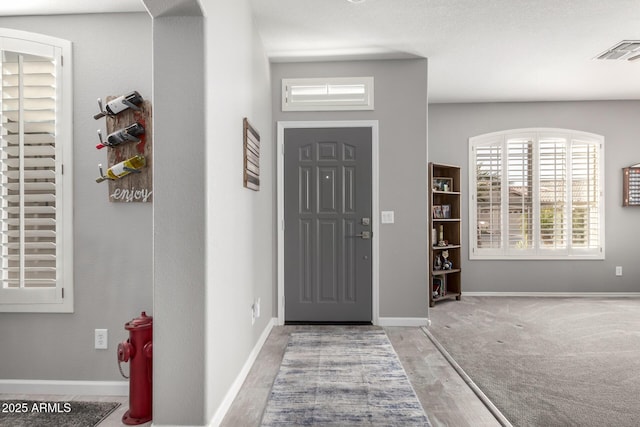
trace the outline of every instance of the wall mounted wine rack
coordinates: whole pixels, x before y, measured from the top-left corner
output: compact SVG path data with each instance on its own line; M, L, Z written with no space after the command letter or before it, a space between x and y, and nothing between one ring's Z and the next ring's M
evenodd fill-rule
M146 100L140 106L140 111L128 109L112 117L106 117L107 135L137 122L144 127L145 133L139 136L140 142L130 142L107 148L108 167L139 154L144 156L146 160L146 166L140 170L140 173L133 173L117 180L108 181L109 191L109 201L114 202L128 203L135 202L153 202L153 176L152 153L153 130L152 121L152 109L150 101ZM107 102L111 101L116 96L106 97Z

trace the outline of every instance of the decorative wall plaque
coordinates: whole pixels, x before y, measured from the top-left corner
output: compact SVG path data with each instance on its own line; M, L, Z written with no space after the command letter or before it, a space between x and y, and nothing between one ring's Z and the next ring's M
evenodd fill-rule
M259 163L260 153L260 134L252 127L247 118L243 118L243 125L244 157L244 175L243 179L245 187L258 192L260 185L260 181L259 177L260 173Z
M640 206L640 164L637 164L623 169L623 206Z

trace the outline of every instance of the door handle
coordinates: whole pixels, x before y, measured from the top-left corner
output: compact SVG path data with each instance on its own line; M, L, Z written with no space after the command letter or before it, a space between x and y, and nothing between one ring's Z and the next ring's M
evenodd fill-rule
M371 239L372 236L372 232L368 231L364 231L351 237L359 237L366 240L367 239Z

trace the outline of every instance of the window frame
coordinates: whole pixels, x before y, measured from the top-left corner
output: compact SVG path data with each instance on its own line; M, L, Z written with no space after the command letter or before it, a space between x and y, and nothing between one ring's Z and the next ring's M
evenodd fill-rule
M0 52L5 50L27 54L31 52L18 50L20 46L39 45L44 49L53 49L56 68L56 116L55 133L56 216L56 286L47 292L38 292L41 290L24 288L16 289L4 289L0 284L0 312L27 312L74 313L73 248L73 122L72 111L73 93L72 86L73 80L72 43L67 40L36 33L10 29L0 28ZM2 80L0 75L0 85Z
M357 111L374 110L374 77L369 76L367 77L337 77L315 78L283 78L281 86L281 107L283 112L310 111ZM354 100L346 98L341 98L338 94L332 98L329 94L320 95L315 99L310 99L303 102L294 100L290 93L292 86L326 88L328 90L331 85L340 86L347 86L362 85L364 89L363 100ZM321 97L326 95L326 99Z
M471 260L605 260L605 237L604 152L604 136L581 131L556 128L524 128L501 131L469 137L469 256ZM565 191L567 201L565 210L566 218L566 248L554 249L540 247L541 231L540 220L541 216L540 185L540 140L553 138L566 138L567 145L565 157L567 187ZM574 200L572 196L573 187L572 180L572 150L575 143L584 142L595 145L598 151L597 177L598 185L598 248L573 247L572 240L573 217L571 213ZM530 138L533 146L532 173L532 236L534 243L532 248L523 249L511 248L508 243L509 235L508 221L509 207L509 163L504 161L508 157L507 141L518 138ZM477 158L476 153L477 147L500 146L500 248L478 248L477 175Z

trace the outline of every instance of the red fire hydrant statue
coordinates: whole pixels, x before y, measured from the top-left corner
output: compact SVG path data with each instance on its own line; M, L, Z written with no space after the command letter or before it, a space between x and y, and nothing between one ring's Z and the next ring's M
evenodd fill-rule
M125 342L121 342L118 346L118 365L122 377L130 378L129 401L129 410L123 415L122 422L128 425L136 425L148 422L152 419L152 318L143 311L140 317L136 318L125 324L125 329L130 330L130 338ZM129 377L124 374L121 368L121 363L130 361L130 373Z

